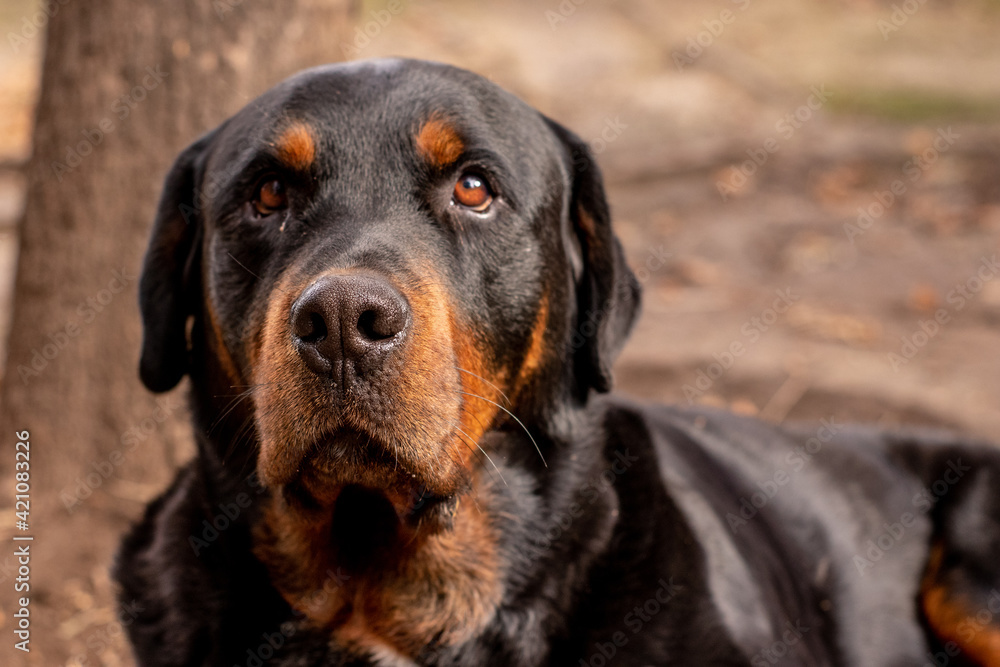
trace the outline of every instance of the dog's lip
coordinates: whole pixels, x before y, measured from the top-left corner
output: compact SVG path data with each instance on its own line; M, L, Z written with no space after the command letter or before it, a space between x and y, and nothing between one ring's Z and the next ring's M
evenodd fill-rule
M332 507L338 499L340 492L347 487L358 487L380 494L392 505L401 523L412 526L425 521L428 517L447 518L453 513L453 506L460 489L441 488L430 479L429 472L411 469L404 457L394 450L395 445L388 444L371 434L351 428L342 428L318 438L311 446L303 458L293 479L284 485L287 491L296 495L306 494L309 503L322 507Z
M335 454L333 455L351 454L360 449L369 449L373 447L380 449L385 449L386 445L370 434L354 428L344 426L330 433L323 435L312 444L310 454L314 455Z
M405 466L398 455L397 444L388 442L371 433L346 426L343 426L318 438L307 447L303 456L302 467L311 468L317 473L333 476L340 478L352 471L360 472L386 468L398 471Z

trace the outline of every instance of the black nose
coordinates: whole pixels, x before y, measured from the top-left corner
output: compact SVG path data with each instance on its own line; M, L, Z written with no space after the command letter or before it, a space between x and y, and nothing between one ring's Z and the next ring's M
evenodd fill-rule
M291 333L298 352L309 368L318 375L346 378L350 374L360 375L382 365L387 355L403 341L410 319L410 309L404 297L387 282L374 277L357 275L332 275L321 278L307 288L294 303L291 310Z

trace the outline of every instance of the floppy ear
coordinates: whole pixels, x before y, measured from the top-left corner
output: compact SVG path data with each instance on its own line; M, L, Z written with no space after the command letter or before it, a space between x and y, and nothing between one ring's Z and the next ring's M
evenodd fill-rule
M182 152L166 177L148 248L144 259L139 289L143 331L143 341L140 365L140 379L153 392L167 391L175 386L187 371L189 363L186 330L188 316L193 315L198 291L197 278L202 219L197 193L206 151L214 132L203 137Z
M571 188L569 218L580 249L582 268L576 280L577 316L571 341L575 356L574 365L578 383L601 392L610 391L612 383L611 367L626 340L638 313L641 291L635 276L626 263L622 247L612 231L610 213L599 168L588 146L576 135L553 121L545 119L565 147L570 168Z

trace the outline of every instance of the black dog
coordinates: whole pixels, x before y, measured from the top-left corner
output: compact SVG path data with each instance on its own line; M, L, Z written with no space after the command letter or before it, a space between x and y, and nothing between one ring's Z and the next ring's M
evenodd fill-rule
M125 541L116 570L123 600L143 610L128 630L142 665L849 665L1000 664L1000 457L993 450L937 434L890 434L827 423L815 430L780 428L719 412L640 406L609 396L610 368L635 319L640 293L612 231L600 175L586 146L575 136L477 75L438 64L391 60L312 69L277 86L182 153L167 179L142 277L141 301L145 333L140 375L150 390L167 391L189 374L199 453Z

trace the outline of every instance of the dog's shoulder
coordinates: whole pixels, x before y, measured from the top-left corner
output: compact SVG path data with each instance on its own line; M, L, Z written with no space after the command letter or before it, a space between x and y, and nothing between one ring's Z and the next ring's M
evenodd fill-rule
M114 563L114 575L119 583L123 625L127 627L138 654L148 660L155 655L156 664L219 664L230 656L221 655L231 646L255 646L268 630L280 629L281 618L287 616L288 607L269 584L264 567L249 556L250 535L229 507L213 507L206 491L218 483L206 480L207 471L196 461L182 469L166 492L149 505L143 517L125 538Z
M194 533L195 518L200 512L201 484L196 466L188 465L175 479L170 488L148 506L142 519L126 537L117 556L114 568L119 585L123 609L129 610L128 627L140 653L161 655L163 664L179 664L192 661L199 645L205 644L211 633L211 614L206 614L202 602L211 599L212 582L208 571L201 567L195 554L183 547L187 542L186 537Z
M648 478L656 477L676 516L661 512L655 530L674 542L689 538L699 547L686 557L686 567L674 573L674 582L694 581L703 587L723 629L740 647L763 651L787 630L796 642L787 649L804 660L830 654L830 632L851 636L851 655L840 658L861 659L864 664L880 664L888 645L896 656L903 645L919 646L918 627L908 621L921 576L931 524L928 516L913 504L921 486L918 478L898 463L898 437L872 427L842 426L834 420L783 426L710 408L649 405L618 397L608 398L605 423L610 453L623 447L644 459L640 466ZM869 541L904 520L906 527L892 535L892 556L875 563L866 555ZM634 508L648 507L649 487L621 484L617 490ZM885 641L868 641L874 626Z

